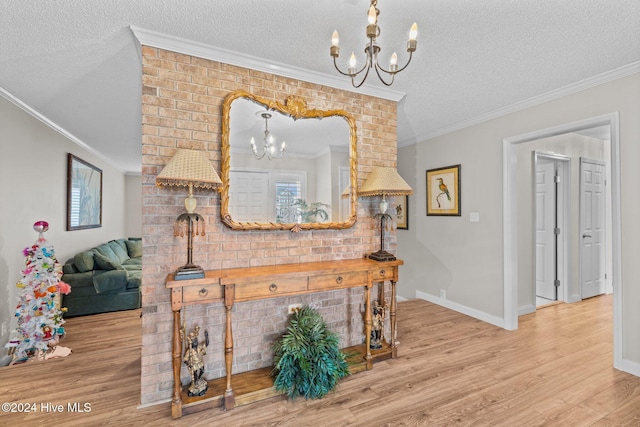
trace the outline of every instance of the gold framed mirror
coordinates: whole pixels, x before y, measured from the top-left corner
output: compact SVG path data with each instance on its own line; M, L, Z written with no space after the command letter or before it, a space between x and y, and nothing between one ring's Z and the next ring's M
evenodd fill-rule
M328 110L308 109L302 97L290 96L282 103L257 96L243 90L231 92L224 100L222 110L221 173L221 217L224 224L235 230L288 230L341 229L350 228L356 221L356 216L357 184L357 143L355 118L343 110Z

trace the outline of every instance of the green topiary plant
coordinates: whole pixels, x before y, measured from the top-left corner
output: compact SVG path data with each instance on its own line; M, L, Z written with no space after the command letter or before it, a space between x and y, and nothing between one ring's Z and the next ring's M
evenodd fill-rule
M297 211L298 215L300 215L301 221L303 223L307 223L319 221L326 221L329 216L325 208L329 208L330 205L323 203L319 202L315 202L309 203L303 199L297 199L292 205Z
M338 380L349 373L344 354L339 350L339 337L334 333L330 331L318 312L307 305L291 316L286 332L280 340L274 344L274 368L272 373L275 377L274 385L277 390L286 393L289 398L294 399L298 396L302 396L306 399L316 399L322 397L335 388Z

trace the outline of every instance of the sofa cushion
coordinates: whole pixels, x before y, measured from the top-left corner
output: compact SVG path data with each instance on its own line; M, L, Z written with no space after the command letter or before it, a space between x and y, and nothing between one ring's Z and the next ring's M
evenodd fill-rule
M74 294L77 295L78 289L84 287L88 287L92 288L92 279L94 274L94 270L86 272L69 274L65 274L61 280L70 285Z
M128 274L128 281L126 287L128 291L134 289L139 289L141 286L141 280L142 276L141 271L129 271Z
M85 251L79 253L74 256L74 261L73 261L78 272L86 272L90 271L94 269L94 251Z
M129 256L132 258L138 258L142 257L142 241L140 240L125 240L125 244L127 248Z
M122 246L118 241L113 240L113 241L108 242L109 247L112 249L117 258L120 264L130 258L127 251L125 246L123 242Z
M141 269L142 267L142 258L138 257L139 258L131 258L121 264L126 268L129 269Z
M97 252L107 257L117 261L119 259L118 258L115 254L107 242L94 248Z
M63 274L69 274L78 273L78 271L74 264L72 259L68 261L68 262L64 264L62 268Z
M127 271L122 270L110 270L112 271L96 272L93 278L93 283L96 293L104 293L120 291L125 289L128 279Z
M123 266L116 261L110 258L99 253L96 253L94 257L96 269L103 270L123 270Z

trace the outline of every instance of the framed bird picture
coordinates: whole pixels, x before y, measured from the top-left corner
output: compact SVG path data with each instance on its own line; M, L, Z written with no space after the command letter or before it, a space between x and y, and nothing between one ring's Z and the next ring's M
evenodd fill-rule
M427 216L461 216L461 198L460 171L461 165L455 165L446 167L428 170L426 172L426 188Z
M405 195L401 196L395 196L396 206L396 219L397 229L401 229L408 230L409 228L408 218L409 212L408 213L409 195Z

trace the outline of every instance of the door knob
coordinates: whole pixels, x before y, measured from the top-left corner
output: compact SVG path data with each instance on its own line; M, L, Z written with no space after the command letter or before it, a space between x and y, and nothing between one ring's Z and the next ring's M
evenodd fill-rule
M588 234L583 234L582 237L585 238L591 238L592 236Z

